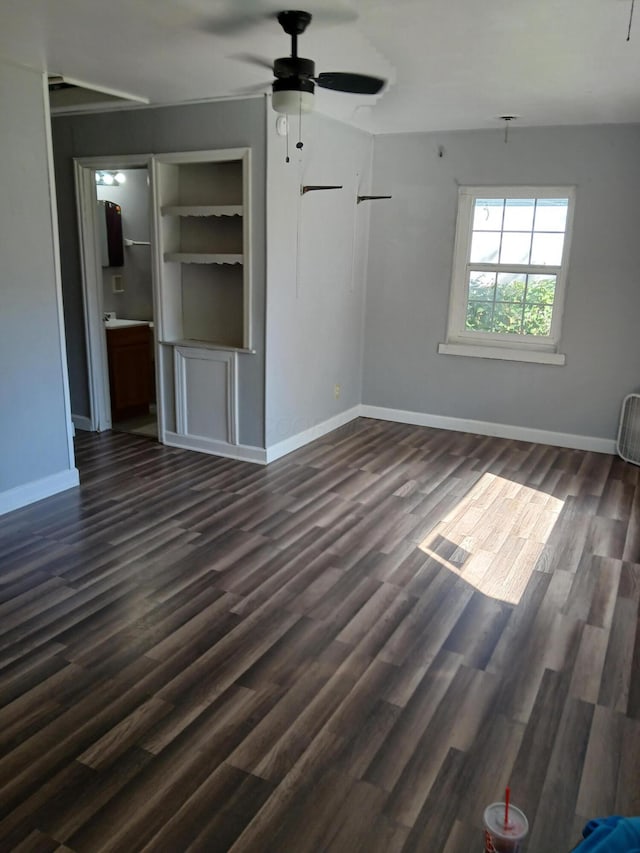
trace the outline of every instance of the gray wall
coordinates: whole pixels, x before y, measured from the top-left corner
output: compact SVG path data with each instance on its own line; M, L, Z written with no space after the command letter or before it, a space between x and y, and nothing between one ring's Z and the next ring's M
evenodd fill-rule
M238 359L240 443L264 447L264 327L265 305L265 139L264 104L262 98L172 107L145 109L80 116L60 116L53 119L53 132L61 239L63 289L72 407L73 414L88 416L89 410L81 278L76 218L72 157L160 153L251 146L252 152L253 320L256 355L241 355Z
M365 404L605 438L614 438L622 397L640 385L640 284L638 270L638 228L640 221L640 126L608 126L567 128L513 129L505 146L501 130L447 133L377 136L374 145L374 173L377 191L393 194L393 200L372 208L365 334L363 400ZM567 355L564 367L439 355L436 346L445 339L459 185L523 184L576 185L576 209L560 351ZM437 156L441 144L445 156Z
M276 113L268 114L268 211L267 412L267 448L357 405L361 401L363 319L369 207L355 204L358 191L370 191L371 136L317 114L303 117L303 151L300 157L294 146L298 138L298 118L291 121L290 140L291 163L285 163L285 140L275 133ZM300 184L338 184L343 189L300 194ZM334 385L342 386L339 400L334 397Z
M116 312L117 317L128 319L153 320L153 291L150 246L124 246L124 267L103 267L103 311ZM148 243L150 239L150 191L148 169L120 169L126 180L122 185L98 186L96 190L98 199L111 201L121 206L123 236L130 240ZM114 293L112 279L113 275L121 275L124 293Z
M58 288L55 272L54 239L50 200L46 117L42 74L0 63L0 114L3 118L0 139L0 185L3 191L3 202L0 211L0 454L0 493L74 468L69 443L70 428L68 406L65 396L65 368L61 337Z

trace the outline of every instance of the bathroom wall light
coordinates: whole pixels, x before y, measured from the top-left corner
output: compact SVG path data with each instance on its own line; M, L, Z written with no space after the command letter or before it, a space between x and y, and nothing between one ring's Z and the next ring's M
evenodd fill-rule
M95 176L95 181L98 186L118 186L126 182L126 176L121 172L100 171L96 171Z

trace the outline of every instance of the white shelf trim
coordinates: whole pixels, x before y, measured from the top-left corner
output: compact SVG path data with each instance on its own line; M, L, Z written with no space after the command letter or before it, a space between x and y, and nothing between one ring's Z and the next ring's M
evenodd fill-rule
M219 253L194 253L168 252L164 254L164 260L185 263L214 264L243 264L243 254Z
M243 205L166 205L161 208L161 212L163 216L195 217L207 217L211 216L218 217L243 216Z
M172 340L168 339L159 341L163 346L202 348L221 351L234 352L249 354L255 354L256 350L217 342L191 338L184 338Z

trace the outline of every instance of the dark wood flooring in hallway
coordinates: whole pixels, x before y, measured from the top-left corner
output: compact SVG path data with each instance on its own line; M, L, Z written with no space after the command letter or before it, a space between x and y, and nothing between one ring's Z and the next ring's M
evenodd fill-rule
M483 807L501 797L506 783L531 824L527 853L565 853L576 843L586 818L613 813L640 814L640 470L612 456L362 419L266 467L167 448L140 437L111 433L76 438L81 487L0 518L0 849L22 851L213 851L299 853L479 852Z

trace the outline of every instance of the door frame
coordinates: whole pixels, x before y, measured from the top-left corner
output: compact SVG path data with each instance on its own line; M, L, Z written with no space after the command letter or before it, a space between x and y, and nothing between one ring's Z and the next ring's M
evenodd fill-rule
M104 304L102 285L102 268L99 246L95 175L97 171L114 171L132 168L147 168L150 184L148 203L151 223L152 219L152 154L74 158L74 173L82 285L91 429L95 431L104 431L112 428L106 337L103 319ZM153 279L154 347L156 340L156 284ZM153 254L154 229L150 227L151 250ZM151 263L152 278L155 279L154 263Z

